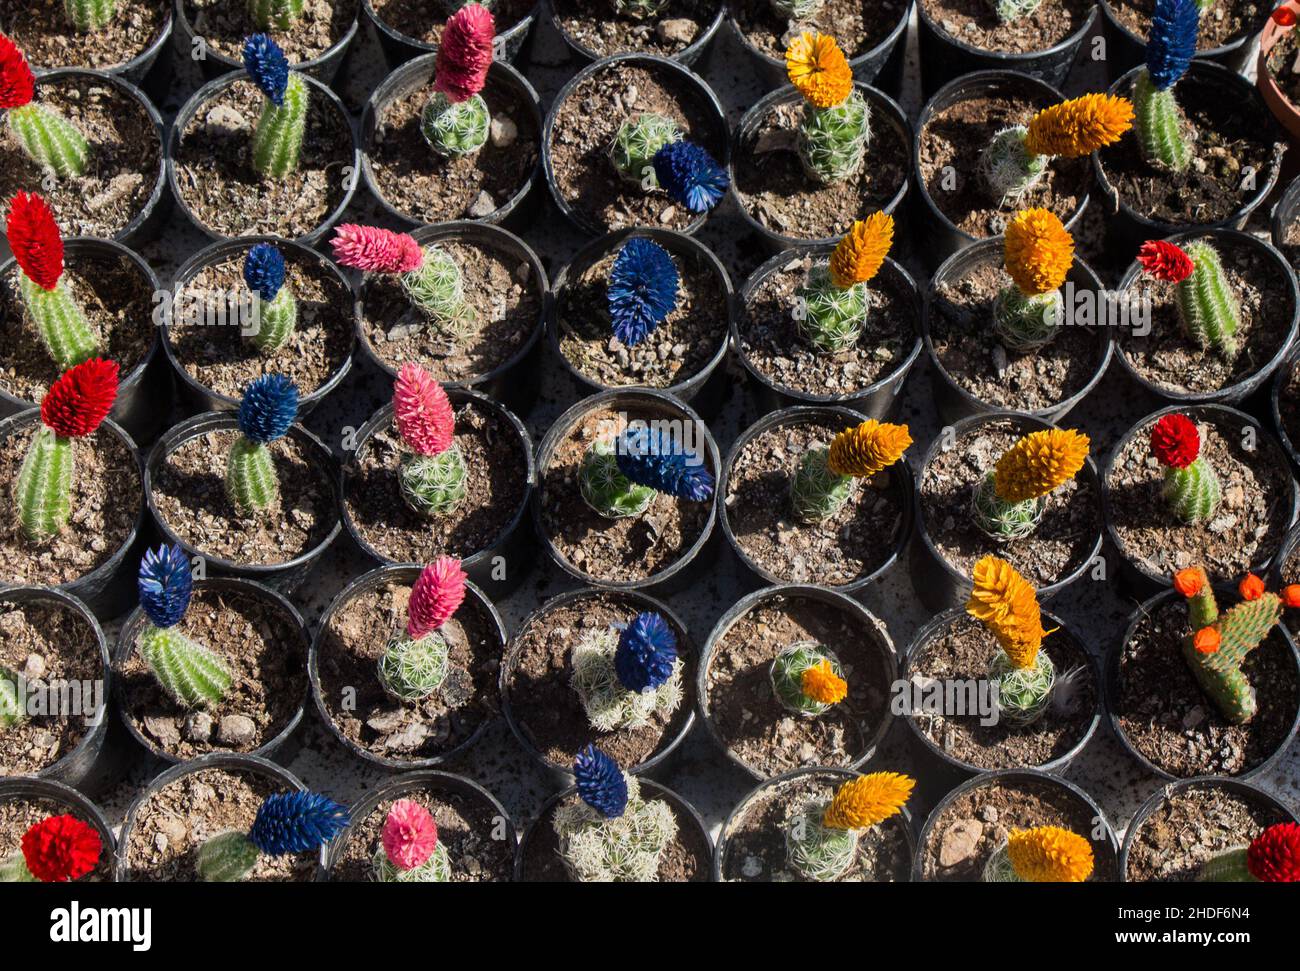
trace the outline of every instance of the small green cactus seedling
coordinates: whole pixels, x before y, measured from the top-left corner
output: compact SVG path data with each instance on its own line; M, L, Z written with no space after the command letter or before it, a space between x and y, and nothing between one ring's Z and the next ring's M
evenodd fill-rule
M1188 125L1174 94L1174 87L1187 71L1195 54L1198 40L1200 9L1195 0L1156 0L1146 51L1146 66L1138 75L1133 85L1134 129L1142 153L1153 166L1177 172L1185 171L1192 160L1193 148Z
M81 132L55 109L35 100L35 78L22 51L5 34L0 34L0 108L6 111L9 126L26 154L38 164L50 170L61 179L82 175L91 154L90 146Z
M375 882L417 883L432 882L450 882L452 876L450 859L445 844L439 841L436 822L429 811L413 800L403 799L395 802L390 808L381 833L381 845L377 848L372 861L372 874Z
M473 3L462 7L448 19L442 33L435 63L434 93L424 107L421 117L421 131L426 141L437 154L447 157L469 156L478 151L488 139L491 121L489 108L481 94L493 59L494 22L491 13L481 5Z
M598 438L586 449L579 472L580 491L586 504L600 516L611 519L640 515L648 508L657 491L681 499L700 502L709 499L713 492L713 477L704 464L703 458L677 441L671 430L656 423L633 422L613 439Z
M200 846L197 854L196 869L199 879L205 882L233 882L245 880L256 866L262 855L275 856L316 852L348 826L349 818L347 810L324 796L306 791L272 794L263 801L248 832L228 831L213 836Z
M1236 334L1240 326L1240 309L1236 294L1229 282L1217 251L1207 242L1198 240L1188 244L1184 249L1168 241L1152 240L1143 244L1138 253L1138 262L1146 273L1156 279L1175 284L1175 293L1179 314L1188 337L1202 348L1212 348L1228 361L1235 359L1239 350Z
M832 882L844 876L856 861L861 833L901 812L915 785L915 781L908 776L890 772L877 772L849 780L841 785L830 800L811 800L792 814L785 831L786 854L789 865L804 879L817 882Z
M19 690L19 676L13 672L0 667L0 731L10 728L26 720L26 710Z
M1196 424L1184 415L1172 413L1163 416L1151 427L1150 440L1151 451L1164 470L1163 498L1175 514L1186 523L1205 522L1214 517L1220 501L1221 487L1215 470L1200 453L1200 435Z
M676 640L666 620L658 613L644 612L624 627L600 628L587 635L572 651L572 686L581 699L591 727L602 732L644 728L657 716L669 717L683 701L682 662L676 652Z
M844 671L836 655L827 648L813 641L799 641L783 649L770 664L769 673L774 695L784 708L801 715L816 716L824 713L847 697L847 683L844 679Z
M297 170L306 127L310 96L308 85L301 74L289 70L287 59L275 41L265 34L256 34L248 37L243 49L243 62L247 73L266 98L252 141L252 162L255 169L263 178L283 179Z
M117 10L117 0L63 0L65 12L70 22L79 30L86 32L103 29L113 20Z
M835 515L856 491L858 481L870 479L899 460L912 441L907 426L883 423L870 419L836 434L829 447L814 447L804 454L790 484L791 506L801 520L812 523L825 521Z
M290 378L278 374L268 374L253 380L246 389L238 411L238 422L242 435L233 445L228 456L225 484L227 496L240 516L254 516L267 512L279 499L279 483L274 461L269 446L287 433L296 418L298 405L298 389Z
M994 10L1001 22L1006 23L1013 23L1030 16L1038 9L1041 4L1042 0L990 0Z
M303 11L303 0L248 0L249 15L255 26L262 31L278 30L285 31L293 27L301 18ZM67 3L75 0L66 0Z
M615 168L625 180L643 185L646 189L657 187L658 182L654 167L654 158L661 148L682 138L681 129L673 119L659 114L644 112L629 117L622 122L610 146L610 158Z
M451 668L451 648L440 629L464 601L466 577L457 559L445 556L424 567L413 586L408 605L408 619L405 634L394 637L378 661L378 679L387 693L398 701L419 701L435 693L443 684Z
M253 295L253 310L256 326L249 337L262 353L269 354L285 346L293 335L297 319L297 302L291 290L284 286L286 269L284 257L274 245L263 242L253 246L246 256L243 271L244 281Z
M402 366L394 386L394 421L402 441L410 451L402 460L397 475L402 498L412 511L429 518L446 515L456 510L465 498L469 474L462 452L455 442L454 411L446 393L419 364L409 363Z

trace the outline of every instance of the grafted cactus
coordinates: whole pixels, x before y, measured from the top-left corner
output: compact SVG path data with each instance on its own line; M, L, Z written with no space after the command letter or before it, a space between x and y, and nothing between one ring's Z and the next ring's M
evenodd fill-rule
M798 132L798 152L806 172L814 180L825 183L842 181L856 173L862 166L870 138L870 109L861 93L854 87L852 73L846 58L833 37L812 32L802 34L790 42L785 57L788 77L806 101L804 116Z
M1239 349L1236 337L1240 324L1240 309L1236 295L1229 283L1217 251L1205 241L1195 241L1187 245L1185 250L1167 241L1148 241L1139 249L1138 260L1144 271L1154 278L1175 284L1175 294L1180 317L1189 338L1203 348L1211 347L1229 361L1235 359Z
M1001 542L1010 541L1030 535L1037 527L1045 510L1047 495L1074 477L1086 462L1090 443L1087 436L1075 431L1052 428L1027 434L1002 455L997 464L977 485L972 496L972 518L976 525L991 538Z
M719 165L702 146L683 139L671 142L660 148L653 157L654 179L673 201L694 213L703 213L711 209L719 202L729 185L729 177L725 168Z
M1141 149L1148 162L1158 167L1178 172L1186 170L1192 158L1192 147L1183 113L1175 98L1173 88L1187 70L1196 51L1199 29L1199 9L1196 0L1155 0L1146 52L1146 65L1134 81L1133 100L1135 110L1134 129Z
M20 851L0 860L0 883L25 882L42 882L57 883L74 881L92 872L99 863L103 850L103 842L96 828L69 814L45 817L26 831L20 841Z
M1282 822L1267 827L1246 846L1235 847L1216 854L1202 866L1197 876L1198 882L1300 882L1300 826L1292 822Z
M285 31L297 24L303 13L303 0L248 0L249 15L255 26L261 31L278 30ZM77 2L77 0L65 0L65 2Z
M279 499L279 483L274 461L268 445L287 434L297 416L298 390L294 382L284 375L268 374L254 380L246 388L238 412L238 422L242 435L233 445L228 456L225 484L227 496L240 516L255 516L268 510Z
M378 678L386 693L400 701L418 701L435 693L443 684L451 667L449 644L439 630L464 601L466 576L458 559L444 556L424 567L413 586L408 605L408 617L405 635L396 637L388 644L378 663Z
M1081 882L1087 880L1094 868L1094 855L1090 842L1070 830L1053 826L1042 826L1024 830L1011 830L1006 843L988 859L983 876L984 882Z
M293 334L297 319L297 302L291 290L284 286L286 270L284 259L278 248L269 243L258 243L250 249L245 259L243 274L246 285L253 294L253 306L257 326L250 338L262 353L269 354L283 347Z
M679 708L683 699L682 662L676 651L676 639L666 620L656 612L641 612L627 626L599 628L591 632L573 649L571 685L581 700L590 725L597 731L610 732L625 728L638 729L649 725L656 715L669 716Z
M1200 436L1196 425L1184 415L1174 413L1163 416L1152 427L1150 438L1151 451L1164 469L1163 497L1175 514L1185 522L1191 523L1207 521L1213 517L1220 501L1221 487L1215 470L1200 454Z
M993 306L994 331L1007 348L1023 353L1037 350L1052 340L1060 327L1063 314L1063 299L1059 289L1073 265L1074 241L1056 215L1045 209L1037 208L1020 212L1008 224L1004 237L1004 264L1014 284L999 291Z
M629 181L644 185L648 188L659 186L654 167L654 158L661 148L680 139L682 134L676 122L670 118L656 113L644 112L625 119L617 131L610 147L610 155L612 163L622 177Z
M596 439L585 453L579 473L580 490L585 502L602 517L611 518L639 515L647 509L656 492L691 501L702 502L713 497L714 478L705 466L703 457L678 442L670 429L652 422L648 424L632 423L612 440Z
M243 63L248 76L262 92L266 99L254 133L251 149L253 166L263 178L282 179L297 170L305 131L310 97L308 85L299 73L290 71L287 59L277 44L267 34L255 34L247 39L243 48Z
M404 799L395 802L390 808L381 833L381 843L372 860L374 880L379 882L414 883L433 882L451 882L451 864L445 845L439 841L436 822L427 809L412 800Z
M828 648L813 641L798 641L783 649L773 660L769 669L769 675L775 696L782 706L800 715L813 716L822 714L847 698L848 690L843 668L835 654Z
M797 294L799 301L796 322L802 336L820 352L839 353L855 346L865 325L870 303L868 284L877 275L892 245L894 226L893 216L878 211L866 219L856 221L837 244L827 264L814 264Z
M6 35L0 33L0 109L5 110L10 128L26 154L38 164L52 171L61 179L82 175L92 152L84 135L55 109L34 100L35 79L24 54Z
M399 485L403 499L411 510L423 516L432 518L452 513L465 498L468 472L463 454L454 440L454 411L445 391L419 364L409 363L402 367L394 386L394 423L409 452L402 460L398 473Z
M305 791L272 794L263 801L248 832L228 831L211 837L198 849L196 870L202 882L235 882L244 880L251 872L263 854L277 856L316 851L348 826L349 818L347 810L325 796Z
M86 32L103 29L113 20L117 10L117 0L63 0L65 12L70 22L79 30Z
M856 491L858 479L868 479L899 460L912 442L908 427L870 419L836 434L829 447L813 447L805 453L790 484L791 504L797 516L806 522L819 522L833 517Z
M633 347L640 343L662 323L677 305L679 276L670 254L660 245L645 237L633 237L626 242L620 250L610 270L606 289L608 307L614 336L626 346Z
M787 861L805 879L820 882L832 882L843 876L854 865L861 833L901 812L915 785L915 780L899 773L877 772L847 781L838 788L830 802L810 801L792 816L785 833Z
M1001 649L990 665L988 676L997 688L996 700L999 716L1016 726L1024 726L1037 720L1048 708L1056 682L1056 672L1050 657L1041 650L1042 639L1048 632L1041 627L1041 612L1034 589L1007 561L987 555L976 563L973 572L973 589L966 606L967 613L984 624L994 636Z
M491 13L479 3L469 3L458 10L448 19L442 33L435 64L434 93L424 107L421 117L421 132L434 151L446 157L460 157L476 153L487 140L490 128L490 111L481 94L493 57L494 22Z

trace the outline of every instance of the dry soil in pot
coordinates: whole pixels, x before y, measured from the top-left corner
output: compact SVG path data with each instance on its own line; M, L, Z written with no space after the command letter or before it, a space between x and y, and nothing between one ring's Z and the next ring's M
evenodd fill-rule
M1046 50L1066 40L1083 26L1095 5L1093 0L1044 0L1031 14L1006 24L997 15L994 4L986 0L918 0L932 21L953 39L984 51L1018 54L1029 54Z
M0 860L21 852L21 841L24 834L33 826L52 816L68 814L96 829L95 822L74 806L59 800L22 795L17 798L0 798ZM104 843L95 868L74 882L111 882L113 855L111 847Z
M784 62L786 38L809 30L832 35L850 60L867 53L883 42L901 19L909 0L825 0L808 16L792 20L776 14L769 0L737 0L729 5L729 11L743 36L761 52Z
M419 42L436 46L449 15L448 5L442 0L372 0L372 8L380 20L394 30ZM491 5L496 35L501 35L516 25L535 8L537 0L497 0Z
M600 57L627 52L653 54L668 57L677 55L704 33L718 16L720 0L669 0L659 13L645 21L614 13L612 0L552 0L552 11L557 27L571 39Z
M358 0L304 0L300 20L288 30L273 29L269 33L284 52L291 65L318 58L342 39L351 27L358 13ZM213 50L237 61L242 61L242 47L247 37L262 31L250 15L247 4L222 0L182 0L181 7L196 37L202 37Z
M118 0L113 18L106 26L90 31L81 31L74 26L65 14L63 0L0 0L0 23L4 23L4 32L25 53L32 67L49 69L70 66L106 69L125 63L141 55L156 39L164 27L171 4L165 0Z

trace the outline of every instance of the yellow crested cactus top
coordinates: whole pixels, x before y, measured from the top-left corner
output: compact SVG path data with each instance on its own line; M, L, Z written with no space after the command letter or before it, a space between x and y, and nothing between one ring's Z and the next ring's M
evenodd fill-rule
M1028 296L1054 291L1062 285L1073 263L1074 241L1057 216L1048 210L1041 208L1032 208L1017 213L1008 224L1004 236L1004 262L1008 272L1019 289Z
M1132 127L1135 109L1129 100L1118 96L1093 93L1040 110L1027 126L1025 148L1030 154L1071 158L1086 155L1115 142Z
M1087 436L1074 430L1051 428L1031 433L1023 437L1002 455L996 466L994 484L996 495L1006 502L1019 502L1045 496L1075 476L1083 466L1089 453L1090 440Z
M899 773L878 772L854 778L840 786L823 815L823 825L832 829L855 830L869 828L899 813L915 786L915 780Z
M846 58L833 37L815 32L804 32L790 42L785 55L787 74L794 87L816 108L823 109L834 107L845 101L852 91L853 83L852 73Z
M1025 830L1013 830L1008 837L1008 857L1017 875L1026 882L1082 882L1090 876L1094 867L1094 855L1088 840L1069 830L1052 826L1043 826Z
M1041 613L1034 587L1019 574L1011 564L991 554L979 560L973 569L973 589L966 605L968 614L985 624L995 637L1004 652L1017 669L1033 668L1045 633L1041 623Z
M847 289L855 285L869 281L877 274L892 245L894 222L892 215L877 211L865 220L856 221L835 247L829 262L829 269L832 282L838 289Z
M832 439L826 464L834 474L858 477L870 477L897 461L912 443L908 426L880 422L874 419L869 419L856 426L846 429Z
M801 677L801 690L806 697L821 704L837 704L847 696L847 682L836 674L827 659L823 658L819 663L805 670Z

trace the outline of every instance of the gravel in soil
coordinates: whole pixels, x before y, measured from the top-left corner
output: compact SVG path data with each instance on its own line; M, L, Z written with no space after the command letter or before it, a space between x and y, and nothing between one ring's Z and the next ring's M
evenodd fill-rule
M783 63L788 37L808 31L834 35L837 42L850 60L869 52L883 42L898 24L909 4L906 0L824 0L812 12L801 18L791 19L777 15L770 0L737 0L728 5L728 11L745 39L762 53ZM905 36L898 42L905 43Z
M33 826L52 816L68 814L95 828L95 823L72 805L54 799L21 796L5 798L0 802L0 860L21 852L21 841L24 834ZM109 882L112 878L113 854L107 843L102 843L100 856L94 869L75 882Z
M268 32L284 52L291 65L316 59L340 41L355 22L359 11L358 0L303 0L300 19L288 30L273 29ZM182 8L196 37L200 37L217 52L237 61L241 59L242 46L247 37L262 30L254 21L246 4L230 3L226 0L182 0Z
M103 27L83 32L72 25L65 12L63 0L0 0L0 19L6 35L23 51L34 70L70 67L110 68L138 57L156 40L169 18L171 4L163 0L118 0L112 20ZM165 57L171 52L164 49L160 56Z
M551 10L556 26L569 40L582 46L599 58L626 52L632 52L671 57L678 55L701 36L717 18L721 4L718 0L669 0L660 12L644 20L613 13L611 0L553 0Z
M929 18L949 36L977 49L1004 53L1023 54L1044 51L1066 40L1083 27L1095 6L1092 0L1044 0L1030 13L1009 23L1001 20L990 0L918 0Z

